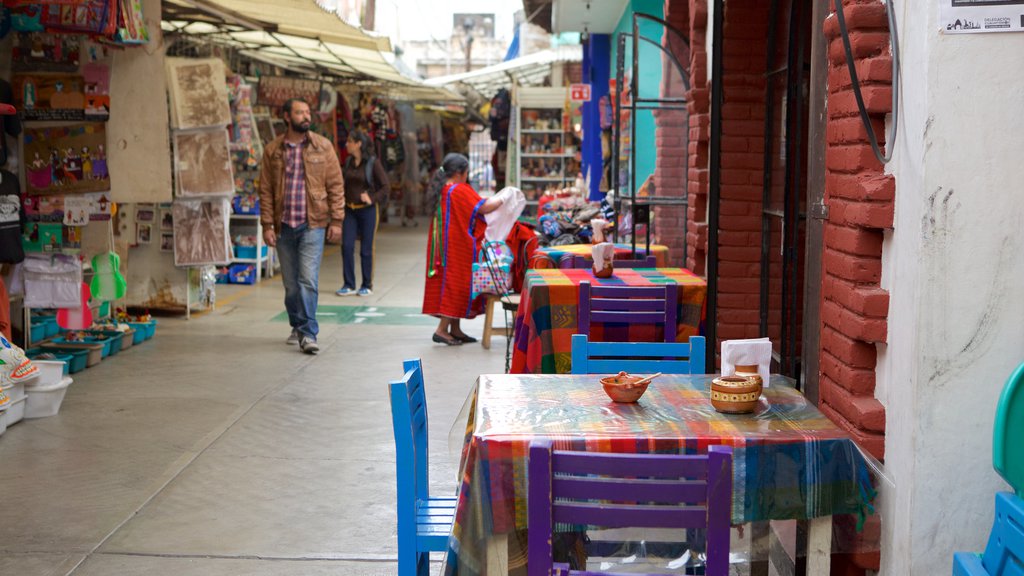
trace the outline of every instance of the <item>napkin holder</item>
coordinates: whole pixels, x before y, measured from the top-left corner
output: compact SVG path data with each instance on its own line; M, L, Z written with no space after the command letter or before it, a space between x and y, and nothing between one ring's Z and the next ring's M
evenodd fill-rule
M592 246L592 255L593 259L592 266L593 275L597 278L610 278L613 274L614 267L613 263L614 253L614 245L607 243L601 243Z

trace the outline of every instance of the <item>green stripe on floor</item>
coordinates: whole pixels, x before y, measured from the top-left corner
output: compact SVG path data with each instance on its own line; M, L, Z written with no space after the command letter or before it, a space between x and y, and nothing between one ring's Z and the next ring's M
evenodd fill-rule
M317 312L317 321L322 324L356 324L379 325L435 325L437 320L430 316L423 315L420 308L412 307L357 306L319 306ZM287 314L283 312L272 319L276 322L288 322Z

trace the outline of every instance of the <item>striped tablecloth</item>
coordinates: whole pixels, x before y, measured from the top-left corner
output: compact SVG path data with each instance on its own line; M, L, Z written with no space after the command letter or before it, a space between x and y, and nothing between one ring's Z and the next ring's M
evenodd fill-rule
M708 389L713 375L668 375L657 378L637 404L617 404L609 401L595 375L481 375L471 398L465 446L462 453L459 500L446 566L447 574L478 575L485 570L484 546L488 537L527 529L527 448L533 438L552 438L555 449L623 453L704 453L711 445L729 445L734 450L732 518L733 524L772 519L802 519L841 514L864 514L874 494L867 462L850 437L804 398L785 377L773 376L754 414L728 415L716 412L710 405ZM509 537L510 552L510 559L525 558L525 539Z
M573 244L568 245L539 248L531 259L530 268L535 269L545 269L558 268L562 258L569 256L585 256L589 259L592 253L592 244ZM615 259L640 259L646 257L648 251L644 245L638 245L635 258L633 254L632 245L627 243L615 243ZM655 256L657 267L664 267L668 265L668 247L663 245L651 245L649 253Z
M569 373L571 369L571 336L577 332L577 317L580 282L587 280L594 285L623 286L653 286L669 283L678 283L679 308L678 312L677 341L686 342L690 336L700 334L704 311L706 292L706 281L682 268L665 268L616 269L612 278L596 279L590 269L561 269L531 270L527 272L515 324L515 342L511 367L512 373ZM591 327L591 341L627 342L663 341L663 328L659 326L594 323Z

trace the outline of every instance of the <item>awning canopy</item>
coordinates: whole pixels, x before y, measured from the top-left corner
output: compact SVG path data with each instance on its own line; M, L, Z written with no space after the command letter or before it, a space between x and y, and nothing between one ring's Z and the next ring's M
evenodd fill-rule
M216 44L232 48L243 56L296 73L334 83L359 84L378 87L391 94L416 95L415 99L458 102L464 99L456 93L439 87L427 87L420 81L404 75L391 64L382 52L390 53L390 41L386 38L377 38L340 20L336 15L323 10L312 0L163 0L163 29L167 35L180 35L199 44Z
M472 71L429 79L423 83L433 86L449 86L459 84L468 85L485 97L492 97L501 87L522 86L540 86L551 72L551 64L582 61L582 47L578 45L566 45L513 59L491 66Z

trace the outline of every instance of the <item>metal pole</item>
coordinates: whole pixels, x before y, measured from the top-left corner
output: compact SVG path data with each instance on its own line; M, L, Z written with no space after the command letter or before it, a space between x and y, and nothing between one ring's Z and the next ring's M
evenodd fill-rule
M622 105L621 101L622 85L624 73L624 53L626 41L626 36L623 32L618 37L618 48L616 56L616 93L612 99L614 103L613 112L613 146L611 163L612 167L612 176L611 184L615 191L614 202L614 212L617 218L621 214L622 200L622 190L619 182L621 131L621 111ZM614 240L619 241L620 231L617 221L614 230Z
M772 0L769 9L769 16L766 57L765 128L765 146L762 203L760 289L760 319L759 334L763 337L768 336L769 309L770 303L770 265L771 217L768 212L771 207L771 196L773 157L774 90L775 43L777 32L777 16L779 0Z
M630 119L631 142L629 188L632 201L631 206L632 216L631 221L632 225L631 236L631 259L636 259L636 233L638 216L636 178L636 159L638 152L636 139L637 117L637 107L636 103L639 96L639 83L638 79L639 63L639 33L637 17L634 12L633 19L632 73L631 78ZM647 228L649 229L650 223L648 218Z
M724 0L713 0L712 53L712 76L710 102L709 177L708 203L707 298L707 315L705 332L707 341L706 352L707 356L706 369L712 372L716 372L717 330L718 251L718 236L721 181L721 165L722 155L721 144L722 110L724 98L723 75L724 71L723 58Z

